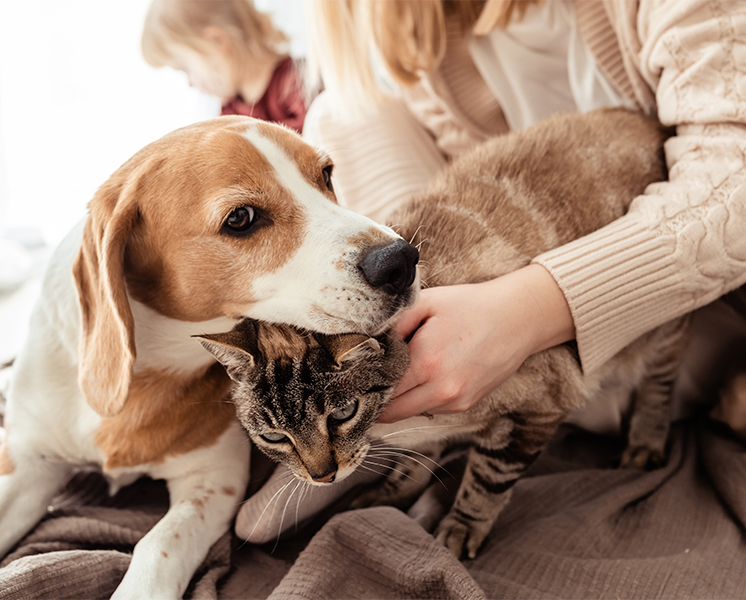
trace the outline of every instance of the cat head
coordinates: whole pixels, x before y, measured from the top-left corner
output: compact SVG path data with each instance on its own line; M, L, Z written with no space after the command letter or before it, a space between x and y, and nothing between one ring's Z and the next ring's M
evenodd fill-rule
M235 383L232 395L238 419L256 446L271 458L286 465L299 479L321 485L341 480L350 474L364 458L369 447L369 430L390 398L394 387L403 374L408 364L408 350L405 342L393 331L374 337L356 333L328 335L304 331L288 326L270 324L247 319L241 321L229 332L195 337L223 365Z

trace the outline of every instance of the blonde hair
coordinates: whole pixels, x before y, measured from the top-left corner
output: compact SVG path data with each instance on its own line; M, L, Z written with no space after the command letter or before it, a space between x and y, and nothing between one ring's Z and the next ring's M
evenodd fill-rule
M254 56L266 54L280 56L284 54L288 40L284 33L274 27L269 16L257 10L250 0L153 0L146 15L141 40L141 50L145 61L153 67L173 66L172 49L176 46L183 46L201 53L205 51L207 43L204 30L212 25L226 33L232 41L231 56L234 66L242 65Z
M540 0L307 0L309 35L309 49L308 72L311 78L310 87L317 87L319 77L325 88L340 101L340 105L365 108L385 99L387 95L381 84L380 75L374 71L373 64L380 62L395 84L407 86L417 83L422 73L437 68L446 52L446 18L458 18L464 34L483 35L499 27L504 28L514 19L522 18L527 6Z

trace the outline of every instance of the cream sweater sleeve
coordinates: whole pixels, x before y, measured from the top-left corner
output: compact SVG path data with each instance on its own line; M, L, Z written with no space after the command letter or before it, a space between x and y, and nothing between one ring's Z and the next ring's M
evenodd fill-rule
M341 204L381 222L386 222L387 217L407 196L424 188L446 162L431 136L413 116L401 101L393 99L378 107L376 112L351 120L344 119L334 111L328 93L324 92L314 100L306 117L303 134L305 140L329 153L335 164L333 182L336 194Z
M673 318L700 307L746 282L746 7L744 3L697 0L641 0L635 24L641 47L637 56L640 72L655 92L659 117L664 124L676 126L676 134L665 146L670 181L649 186L644 195L636 198L628 214L602 230L534 259L552 273L568 300L575 322L582 364L586 372L593 370L641 334Z

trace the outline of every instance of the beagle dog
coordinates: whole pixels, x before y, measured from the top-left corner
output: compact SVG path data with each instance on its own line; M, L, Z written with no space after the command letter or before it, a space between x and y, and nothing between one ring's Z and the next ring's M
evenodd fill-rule
M417 251L388 228L337 205L332 189L330 160L283 127L245 117L221 117L177 130L139 151L109 178L90 201L88 218L65 238L50 262L25 345L14 366L6 417L7 436L0 449L0 555L4 555L42 518L51 499L77 465L99 464L114 491L143 475L167 481L171 505L166 515L135 547L129 568L114 597L180 598L211 545L228 529L245 491L249 466L249 446L228 400L229 379L224 371L191 335L230 329L239 318L247 317L298 326L327 333L380 331L415 300Z

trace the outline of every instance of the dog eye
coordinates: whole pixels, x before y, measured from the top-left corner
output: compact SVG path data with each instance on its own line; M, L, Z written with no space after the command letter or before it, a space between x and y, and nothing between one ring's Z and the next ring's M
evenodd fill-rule
M277 432L270 432L260 435L266 441L270 443L280 443L289 442L289 438L285 435Z
M257 214L254 208L249 206L242 206L231 211L224 224L224 230L231 235L243 235L247 233L257 220Z
M329 191L333 192L333 186L331 180L332 173L333 169L333 165L328 165L322 169L322 174L324 183Z
M358 407L358 402L354 401L343 408L330 414L328 418L331 423L336 424L342 423L349 420L356 414Z

